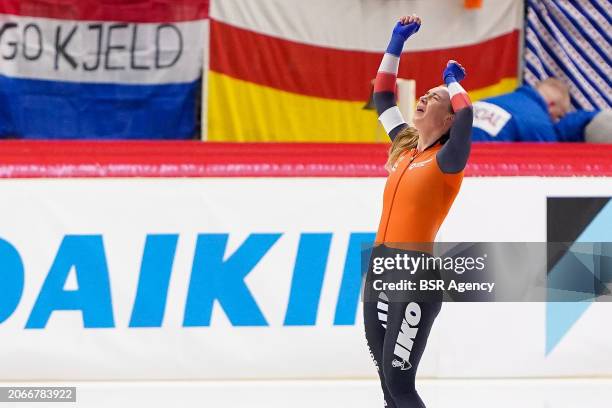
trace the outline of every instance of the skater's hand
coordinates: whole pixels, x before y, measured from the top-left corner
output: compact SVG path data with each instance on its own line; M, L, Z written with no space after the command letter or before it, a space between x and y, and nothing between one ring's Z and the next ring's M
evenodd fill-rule
M402 16L399 21L396 25L393 30L393 35L400 38L405 41L414 34L419 31L422 22L420 17L418 17L415 13L410 16Z
M464 68L457 62L453 60L447 62L447 66L443 73L443 79L446 84L456 81L457 82L461 82L466 76L466 72Z

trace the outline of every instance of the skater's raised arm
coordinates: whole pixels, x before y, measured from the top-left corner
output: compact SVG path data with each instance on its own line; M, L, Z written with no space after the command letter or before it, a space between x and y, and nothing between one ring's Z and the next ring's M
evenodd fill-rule
M421 25L421 19L415 15L401 17L393 30L392 36L379 68L375 81L373 99L380 121L385 129L391 140L407 125L399 109L396 104L396 83L400 59L405 41L419 30Z

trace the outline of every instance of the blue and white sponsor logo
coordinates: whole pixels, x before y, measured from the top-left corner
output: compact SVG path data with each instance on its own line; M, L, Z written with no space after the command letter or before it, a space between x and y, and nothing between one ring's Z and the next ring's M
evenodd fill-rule
M18 249L9 242L0 238L0 259L2 284L0 288L0 324L10 318L18 308L26 308L30 311L24 325L25 329L44 329L55 314L65 311L81 311L83 329L117 328L111 286L112 272L107 261L107 252L102 235L65 235L33 304L23 304L22 299L28 273ZM233 326L270 326L269 322L257 303L257 295L250 290L244 280L281 237L281 233L251 234L232 254L226 254L229 234L198 234L189 279L183 319L183 327L210 327L213 304L218 303ZM147 235L139 272L136 294L132 301L129 328L161 327L164 320L169 288L179 235L175 234ZM332 238L332 233L302 233L300 237L292 273L291 285L283 322L283 326L315 326ZM374 239L374 233L352 233L350 236L336 304L333 325L354 325L360 295L362 246ZM69 277L73 271L76 282L75 288L68 288Z

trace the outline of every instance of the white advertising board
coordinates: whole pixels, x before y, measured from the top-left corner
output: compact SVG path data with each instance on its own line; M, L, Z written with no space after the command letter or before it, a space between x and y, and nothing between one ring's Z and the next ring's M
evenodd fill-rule
M384 178L348 178L210 179L114 179L0 180L2 222L0 248L2 283L0 290L0 333L4 346L0 352L0 380L187 380L230 379L371 378L376 375L365 344L359 301L359 252L361 242L372 240L380 214ZM611 304L596 303L584 311L552 351L546 351L546 303L471 303L445 304L435 324L418 374L425 377L530 377L612 375ZM467 178L437 239L448 241L546 241L546 197L612 197L612 181L607 178L496 178Z

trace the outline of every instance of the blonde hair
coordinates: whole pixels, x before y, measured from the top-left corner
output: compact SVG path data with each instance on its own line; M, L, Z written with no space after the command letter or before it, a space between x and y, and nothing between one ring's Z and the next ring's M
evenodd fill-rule
M394 139L389 149L389 155L385 167L389 172L393 166L403 152L417 147L419 136L418 131L415 127L407 126L399 132Z

